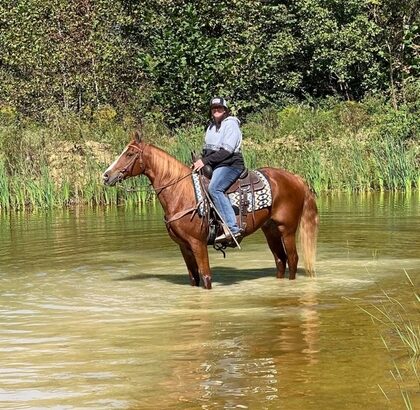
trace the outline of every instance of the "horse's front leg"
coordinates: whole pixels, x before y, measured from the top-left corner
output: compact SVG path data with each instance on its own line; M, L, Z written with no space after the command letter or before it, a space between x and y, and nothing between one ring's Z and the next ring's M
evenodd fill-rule
M190 248L188 246L181 244L183 245L179 245L185 262L187 267L191 285L194 286L199 286L200 284L200 280L199 269L194 255Z
M203 280L205 290L206 289L212 289L212 276L209 263L209 259L207 245L205 242L198 241L191 244L191 248L195 258L198 268L199 273L200 273Z

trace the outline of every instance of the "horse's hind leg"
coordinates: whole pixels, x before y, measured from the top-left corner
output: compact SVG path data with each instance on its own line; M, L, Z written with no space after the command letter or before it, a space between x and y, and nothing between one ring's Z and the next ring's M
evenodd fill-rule
M287 255L284 249L281 232L280 233L279 227L270 221L261 227L265 235L270 249L274 257L275 262L277 270L276 274L277 278L284 278L285 274L286 265L287 259Z
M298 255L296 247L295 232L289 233L283 233L283 242L284 246L287 256L287 261L289 269L289 280L295 279L297 270L298 262Z
M194 286L200 286L200 278L198 266L195 257L193 253L188 247L184 245L180 245L180 248L185 262L187 267L191 285Z

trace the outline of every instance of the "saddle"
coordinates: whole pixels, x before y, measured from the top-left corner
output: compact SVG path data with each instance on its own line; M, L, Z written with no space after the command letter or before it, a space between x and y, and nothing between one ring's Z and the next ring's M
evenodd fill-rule
M225 193L227 194L232 204L233 208L238 220L238 226L245 231L248 212L255 212L255 193L262 192L267 190L267 181L264 176L260 171L253 171L245 169L234 183L229 187ZM220 221L216 214L207 216L209 223L209 231L208 244L214 244L214 238L222 231ZM200 185L208 197L208 187L211 180L203 173L200 177ZM211 212L211 206L209 210Z
M255 191L265 188L265 184L263 180L256 174L256 172L245 169L240 175L238 179L227 189L226 194L233 193L244 189L248 190L249 189Z

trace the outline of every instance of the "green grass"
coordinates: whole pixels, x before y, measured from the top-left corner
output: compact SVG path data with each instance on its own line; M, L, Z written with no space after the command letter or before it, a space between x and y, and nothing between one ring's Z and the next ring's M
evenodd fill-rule
M381 99L372 99L362 103L325 101L316 108L302 104L289 106L282 109L268 109L249 117L242 127L244 139L243 150L248 168L267 166L282 167L300 175L318 192L333 191L353 192L384 191L400 191L409 192L420 188L420 138L418 134L418 113L402 108L397 112ZM126 121L84 122L76 117L62 115L48 124L41 125L23 121L18 124L0 124L0 209L45 208L69 206L77 204L94 205L132 205L150 202L151 194L146 178L135 178L117 187L104 187L101 180L101 174L129 140L131 131L135 125ZM191 151L201 152L203 140L203 127L189 124L171 132L161 124L145 123L143 132L147 140L163 148L187 164L191 163ZM108 155L106 160L98 157L97 149ZM92 142L96 144L93 148L88 144Z
M420 375L419 371L420 359L420 325L418 319L420 311L420 295L411 277L404 270L407 281L407 285L412 295L412 300L399 300L393 297L387 292L382 290L383 299L381 303L377 304L371 304L366 307L357 304L358 307L370 317L377 328L384 346L390 357L393 367L390 371L391 376L395 383L399 391L403 405L409 410L414 409L412 397L412 390L416 394L420 389ZM379 389L383 393L387 400L391 403L390 394L385 391L382 386L378 385Z
M269 164L283 167L301 175L318 191L338 190L347 191L389 190L396 191L410 191L419 188L420 162L420 143L418 122L416 115L408 110L396 112L385 104L378 104L372 108L372 100L365 103L336 103L331 106L316 109L306 106L289 106L278 112L266 112L258 114L253 120L244 126L245 148L252 150L257 166Z

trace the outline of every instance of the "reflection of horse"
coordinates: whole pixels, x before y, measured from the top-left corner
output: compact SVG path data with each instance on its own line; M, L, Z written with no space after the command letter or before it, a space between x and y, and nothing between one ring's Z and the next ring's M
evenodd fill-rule
M148 177L164 210L167 229L171 238L179 245L186 264L192 285L199 286L201 274L205 288L211 289L211 274L207 246L208 227L195 211L197 207L191 172L188 167L164 151L143 141L137 130L134 138L125 148L118 158L110 165L103 175L105 184L112 185L126 178L143 174ZM262 168L261 170L269 181L272 191L272 206L247 214L245 236L249 235L261 227L265 235L276 264L278 278L284 278L287 263L289 270L289 279L295 279L298 261L295 238L296 232L300 223L300 235L306 270L312 277L314 273L315 252L318 220L317 209L313 194L301 178L284 170L272 168Z

